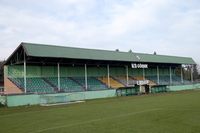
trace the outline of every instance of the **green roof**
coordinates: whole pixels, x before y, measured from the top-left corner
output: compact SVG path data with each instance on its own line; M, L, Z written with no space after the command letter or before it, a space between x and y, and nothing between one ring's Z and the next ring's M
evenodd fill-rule
M25 50L27 55L29 56L38 57L45 57L58 58L77 59L97 60L113 61L117 61L136 62L144 62L149 63L147 62L156 63L164 63L183 64L195 64L194 60L192 58L186 57L181 57L171 56L161 55L145 54L141 53L125 52L113 51L103 50L89 49L81 48L67 47L61 46L45 45L41 44L25 43L21 43L21 44Z

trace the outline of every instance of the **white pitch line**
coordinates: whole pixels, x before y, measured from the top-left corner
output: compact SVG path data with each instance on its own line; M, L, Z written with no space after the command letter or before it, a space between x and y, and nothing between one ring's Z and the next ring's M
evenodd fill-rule
M133 112L119 115L110 117L96 119L82 122L76 123L65 125L57 126L49 128L47 128L31 132L29 133L39 133L51 130L62 128L70 127L74 126L87 124L89 123L96 122L100 121L105 120L113 119L127 116L134 115L142 113L150 112L153 111L162 110L161 108L157 108L155 109L151 109L137 112Z

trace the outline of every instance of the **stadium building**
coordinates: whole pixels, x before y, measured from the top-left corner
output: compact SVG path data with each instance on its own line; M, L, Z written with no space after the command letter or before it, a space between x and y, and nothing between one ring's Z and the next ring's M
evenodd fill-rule
M160 55L153 54L135 53L131 51L127 52L102 50L93 49L77 48L60 46L26 43L21 43L5 62L3 67L4 87L2 99L4 98L8 106L29 105L45 103L51 103L75 101L86 99L92 99L109 97L113 97L117 95L126 95L172 91L198 88L200 84L194 82L193 75L193 66L195 63L193 59L189 57L183 57Z

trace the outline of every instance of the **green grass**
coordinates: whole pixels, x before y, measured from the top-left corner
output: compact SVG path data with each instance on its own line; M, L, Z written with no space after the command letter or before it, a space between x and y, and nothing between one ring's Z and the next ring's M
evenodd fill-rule
M200 133L200 91L184 91L186 92L181 92L162 94L157 95L139 96L122 97L106 99L88 101L84 103L70 105L47 107L34 106L28 107L6 108L0 108L0 133Z

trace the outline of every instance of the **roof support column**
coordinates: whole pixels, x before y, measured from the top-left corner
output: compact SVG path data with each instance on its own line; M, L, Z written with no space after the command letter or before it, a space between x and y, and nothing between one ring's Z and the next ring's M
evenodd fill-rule
M26 63L25 50L24 53L24 93L27 93L27 83L26 70L27 72L26 67Z
M57 68L58 80L58 91L62 90L60 88L60 63L57 63Z
M126 67L126 75L127 87L129 84L129 75L128 64Z
M88 88L87 75L87 64L85 64L85 89L87 92Z
M157 66L157 84L160 84L160 80L159 71L159 66Z
M190 70L191 68L190 72L191 70L191 81L193 84L193 66L192 64Z
M181 70L181 83L183 84L184 83L183 78L183 71L182 64L180 68Z
M107 80L108 84L108 88L110 88L110 68L108 63L107 68L107 78L108 82Z
M170 84L172 84L172 77L171 66L169 67L170 75Z

